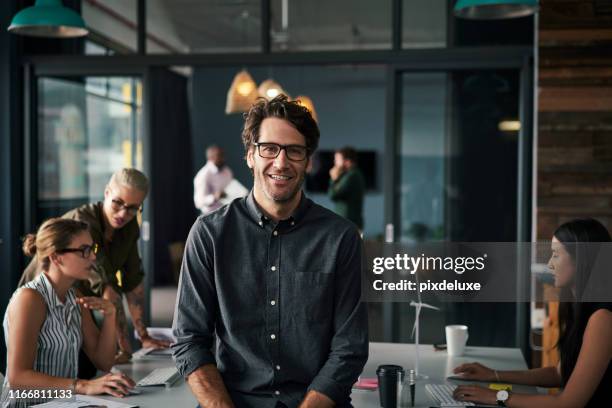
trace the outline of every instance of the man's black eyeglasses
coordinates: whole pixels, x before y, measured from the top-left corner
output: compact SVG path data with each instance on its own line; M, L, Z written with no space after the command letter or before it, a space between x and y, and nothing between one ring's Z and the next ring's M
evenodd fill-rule
M139 212L142 212L142 205L127 205L121 200L117 199L111 199L112 209L117 212L122 211L124 208L129 215L134 215Z
M98 249L99 249L98 245L94 243L93 245L84 245L78 248L67 248L60 250L56 252L60 254L63 253L79 253L82 258L86 259L90 257L91 253L95 254L94 255L98 253Z
M285 150L288 159L295 161L302 161L306 159L308 154L309 150L306 146L298 145L282 145L275 143L253 143L253 145L257 147L259 155L263 158L267 158L271 159L276 158L280 154L281 150Z

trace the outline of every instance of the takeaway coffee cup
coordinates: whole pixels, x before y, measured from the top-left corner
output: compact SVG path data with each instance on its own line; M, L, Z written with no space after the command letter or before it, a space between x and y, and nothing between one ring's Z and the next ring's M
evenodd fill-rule
M403 380L404 372L403 367L396 365L382 365L377 368L376 375L377 373L378 381L380 400L380 406L383 408L397 408L398 381Z
M465 348L468 338L468 327L464 325L448 325L445 327L446 335L447 350L449 356L460 356L464 354Z

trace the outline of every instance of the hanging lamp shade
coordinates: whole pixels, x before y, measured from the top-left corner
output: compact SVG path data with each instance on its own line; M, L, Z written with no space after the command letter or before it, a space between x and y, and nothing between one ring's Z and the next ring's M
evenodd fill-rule
M318 118L316 113L312 99L307 96L301 95L297 96L294 100L300 104L302 106L308 109L310 112L313 118L316 122L318 122Z
M454 10L454 14L458 17L470 19L480 19L484 20L495 19L502 19L522 17L534 14L538 8L538 0L458 0L455 5Z
M251 76L245 69L236 74L228 91L227 95L225 112L226 114L247 112L258 97L257 86L255 82Z
M19 12L14 16L8 29L9 32L17 34L41 37L64 38L82 37L88 34L88 30L82 17L76 12L70 8L64 7L61 0L36 0L35 5L24 9Z
M286 92L283 89L278 83L271 79L268 79L262 82L258 88L258 95L268 100L272 99L280 94L284 94L288 96Z

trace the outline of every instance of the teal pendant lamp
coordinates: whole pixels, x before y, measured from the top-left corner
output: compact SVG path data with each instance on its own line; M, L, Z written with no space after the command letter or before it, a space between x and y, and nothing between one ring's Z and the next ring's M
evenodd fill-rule
M534 14L538 8L538 0L458 0L455 5L454 10L454 14L458 17L470 19L479 19L483 20L498 19L502 19L522 17Z
M17 34L41 37L66 38L81 37L88 34L88 30L82 17L72 9L64 7L61 0L36 0L35 5L22 10L15 15L8 29L9 32Z

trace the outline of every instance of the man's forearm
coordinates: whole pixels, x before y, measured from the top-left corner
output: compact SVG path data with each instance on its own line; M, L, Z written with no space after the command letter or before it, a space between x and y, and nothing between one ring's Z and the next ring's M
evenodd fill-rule
M193 393L201 407L212 408L233 408L234 406L220 374L216 366L212 364L208 364L200 367L193 372L187 377L187 381Z
M309 391L300 405L299 408L330 408L335 406L335 402L325 395L316 391Z
M143 322L144 310L144 283L140 283L136 288L126 294L128 306L134 327L140 337L143 338L148 336L147 332L146 327Z

